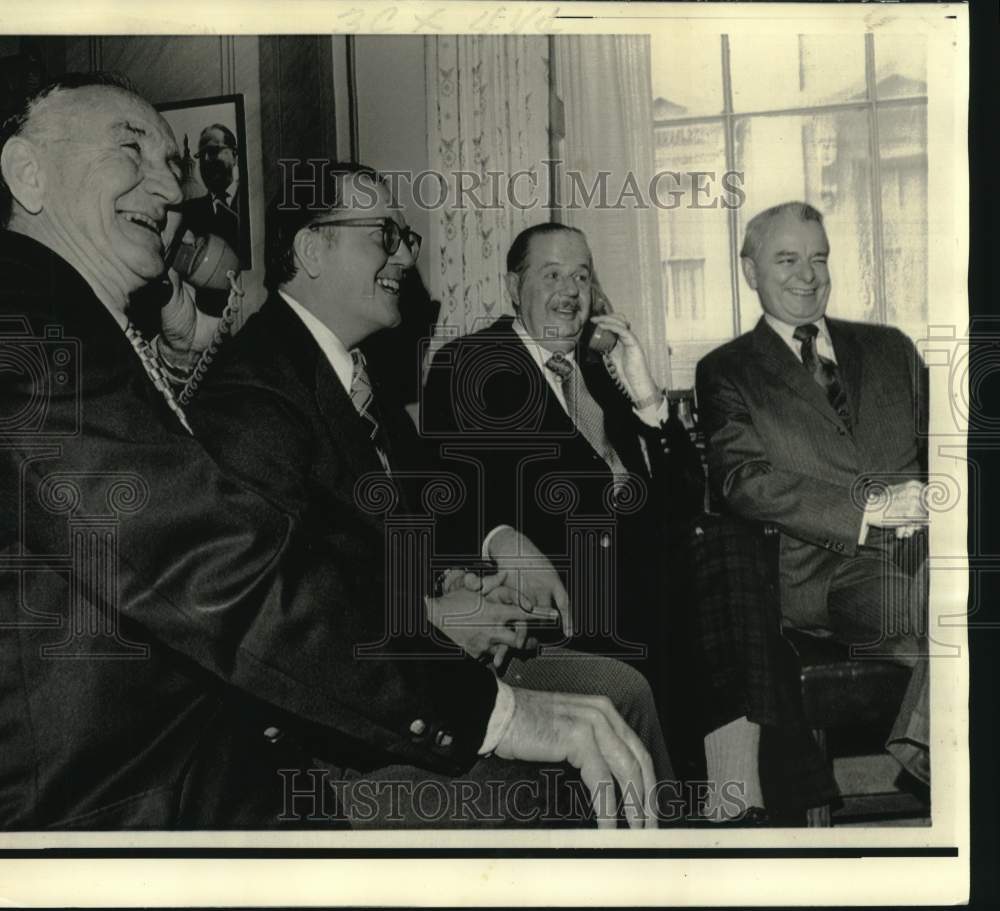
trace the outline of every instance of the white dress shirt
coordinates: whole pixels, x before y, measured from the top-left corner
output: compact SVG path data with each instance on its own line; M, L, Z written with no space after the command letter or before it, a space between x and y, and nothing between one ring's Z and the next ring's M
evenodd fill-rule
M765 314L764 319L786 344L800 362L802 361L801 348L801 342L793 337L796 326L786 323L769 314ZM836 364L837 360L825 317L821 318L813 323L819 331L816 337L816 349L818 356L826 358Z
M349 397L353 375L353 363L350 354L336 334L313 314L283 291L279 290L279 294L301 320L320 348ZM515 700L511 687L497 678L497 696L479 753L485 755L494 751L508 728L514 714Z

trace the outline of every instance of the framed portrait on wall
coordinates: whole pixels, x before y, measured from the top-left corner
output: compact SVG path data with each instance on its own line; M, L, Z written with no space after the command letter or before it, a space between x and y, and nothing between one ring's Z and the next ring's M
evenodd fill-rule
M215 234L227 242L238 254L244 271L252 267L251 238L246 157L246 131L243 94L229 95L162 103L156 106L173 130L181 155L184 225L196 235Z

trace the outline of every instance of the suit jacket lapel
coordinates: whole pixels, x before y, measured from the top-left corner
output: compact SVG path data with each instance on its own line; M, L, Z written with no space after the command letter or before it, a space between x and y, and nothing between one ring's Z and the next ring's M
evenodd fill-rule
M344 453L358 476L371 471L384 472L375 448L369 437L368 425L362 420L331 366L314 341L310 338L318 353L316 364L314 384L316 392L316 402L323 419L324 428L333 445Z
M513 317L506 316L501 318L496 330L499 340L505 344L517 360L516 368L522 375L541 379L543 396L542 413L539 428L542 433L563 436L574 433L576 429L574 424L555 396L544 373L533 358L513 327ZM510 393L504 405L504 414L516 414L524 405L525 396L531 394L519 383L504 383L502 388Z
M578 454L580 458L601 458L559 401L549 383L545 368L540 368L513 328L513 318L505 317L508 321L501 330L509 334L511 343L516 349L521 360L520 368L524 371L530 371L529 376L541 376L541 380L544 385L544 400L542 418L540 428L542 433L558 437L563 441L561 445L579 447ZM516 391L520 400L507 403L509 410L505 413L513 413L524 404L524 389ZM642 462L641 457L626 461L627 455L622 454L621 447L612 441L623 463L635 465ZM582 365L578 361L578 367L581 371L581 379L585 376ZM584 380L588 392L593 396L589 384ZM604 408L599 399L595 397L603 412ZM608 423L605 419L605 432L608 432ZM639 473L645 472L645 466ZM509 387L513 390L513 384Z
M824 391L803 367L801 363L762 317L753 331L753 345L758 355L760 368L781 380L793 392L812 406L825 418L838 424L841 423L829 402Z
M344 456L356 475L383 470L373 446L369 441L367 425L361 419L333 369L314 338L299 318L278 294L270 296L261 315L268 315L276 332L282 336L289 352L295 352L292 361L301 371L301 379L307 388L314 391L316 405L322 418L323 428L331 445Z

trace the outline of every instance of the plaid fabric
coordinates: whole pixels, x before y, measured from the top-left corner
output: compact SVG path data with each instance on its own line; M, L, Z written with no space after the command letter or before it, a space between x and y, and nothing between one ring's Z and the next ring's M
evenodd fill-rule
M694 640L690 672L695 676L700 702L698 716L700 737L743 714L762 726L761 775L766 805L771 809L794 809L823 804L838 795L831 771L805 722L794 654L783 636L777 579L778 535L765 535L760 526L727 516L705 514L692 524L686 548L692 576L690 632Z

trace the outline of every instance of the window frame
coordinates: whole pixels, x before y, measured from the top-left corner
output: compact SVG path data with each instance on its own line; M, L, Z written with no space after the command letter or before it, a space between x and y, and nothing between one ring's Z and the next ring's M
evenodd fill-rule
M877 322L886 323L888 316L882 188L879 122L879 110L889 107L921 105L927 107L927 94L880 99L877 95L877 88L874 33L867 32L863 35L865 43L865 97L855 101L764 110L735 111L733 105L732 77L730 62L730 38L728 32L720 35L720 62L722 69L723 108L722 113L663 119L652 118L654 134L657 128L721 122L724 140L725 167L727 172L735 172L735 130L737 120L756 118L788 116L804 116L844 111L866 111L868 124L872 216L875 311ZM739 212L734 206L727 211L730 278L732 297L732 319L733 339L750 328L741 326L741 312Z

